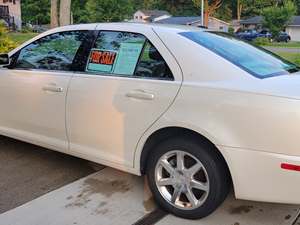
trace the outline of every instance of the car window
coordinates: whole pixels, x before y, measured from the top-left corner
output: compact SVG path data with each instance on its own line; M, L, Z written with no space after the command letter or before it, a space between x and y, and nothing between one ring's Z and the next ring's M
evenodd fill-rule
M24 69L32 69L53 70L68 71L72 70L72 64L77 52L80 47L84 42L88 41L88 31L70 31L66 32L56 33L42 38L30 44L21 50L19 54L18 58L15 64L15 68Z
M161 55L155 47L148 41L147 41L144 48L143 52L141 56L134 75L140 77L155 78L172 80L174 79L172 73L167 64Z
M246 71L255 76L259 78L265 78L274 76L285 75L300 71L299 70L299 67L292 63L287 61L280 57L268 51L250 44L239 39L237 39L232 36L231 35L219 32L185 32L181 33L181 35L210 50L227 60Z
M173 78L170 70L166 63L158 51L143 35L129 32L105 31L100 32L95 44L90 53L89 59L86 68L86 72L97 74L103 74L113 76L140 77L143 78Z

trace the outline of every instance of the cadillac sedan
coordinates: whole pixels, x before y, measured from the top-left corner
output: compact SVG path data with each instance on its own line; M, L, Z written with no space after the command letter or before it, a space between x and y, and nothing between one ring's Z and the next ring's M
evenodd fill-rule
M66 26L48 31L25 43L11 52L0 56L0 134L93 161L137 175L147 175L150 187L157 202L164 209L178 216L193 219L205 217L214 211L225 199L232 185L237 199L300 204L300 198L300 74L297 66L271 53L223 33L204 30L198 28L127 23Z

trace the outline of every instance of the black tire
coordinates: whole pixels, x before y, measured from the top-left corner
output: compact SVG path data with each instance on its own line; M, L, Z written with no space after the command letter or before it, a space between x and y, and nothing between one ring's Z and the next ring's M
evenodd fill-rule
M153 151L149 157L147 164L147 175L150 188L156 201L161 208L175 215L176 216L188 219L199 219L208 216L218 208L226 198L229 192L231 185L231 181L229 172L224 159L216 150L212 145L198 141L196 139L188 137L179 137L175 138L169 139L159 144ZM179 150L184 151L192 155L200 161L205 168L209 179L210 187L206 200L199 208L188 210L177 208L163 198L156 185L155 178L155 168L157 163L162 156L168 152L174 151L172 150Z

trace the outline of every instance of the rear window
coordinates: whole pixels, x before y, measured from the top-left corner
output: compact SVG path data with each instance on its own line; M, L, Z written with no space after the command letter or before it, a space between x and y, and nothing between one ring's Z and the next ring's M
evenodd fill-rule
M197 32L183 32L179 34L212 51L218 55L224 58L239 67L256 77L260 78L264 78L294 73L299 71L299 67L293 63L289 62L278 56L268 51L238 39L228 34L220 32L206 32L201 31Z

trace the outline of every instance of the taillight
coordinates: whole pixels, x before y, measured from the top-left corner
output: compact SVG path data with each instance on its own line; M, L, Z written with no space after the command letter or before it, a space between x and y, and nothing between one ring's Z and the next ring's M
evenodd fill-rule
M300 166L299 165L295 165L286 163L282 163L281 166L282 169L295 171L299 171L300 173Z

